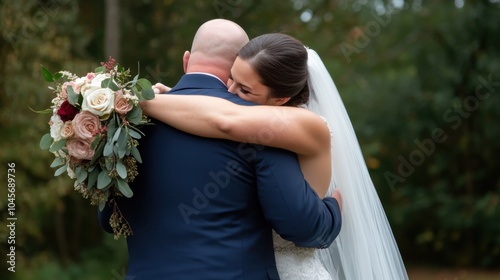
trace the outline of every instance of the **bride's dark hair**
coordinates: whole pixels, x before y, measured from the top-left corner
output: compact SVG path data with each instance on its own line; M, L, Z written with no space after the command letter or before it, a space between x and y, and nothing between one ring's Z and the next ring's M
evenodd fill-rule
M262 84L266 86L270 89L272 97L278 98L291 97L290 100L282 105L289 106L297 106L305 103L309 100L308 75L307 63L308 55L307 51L303 44L298 40L286 34L272 33L255 37L240 50L239 57L249 63L260 77Z

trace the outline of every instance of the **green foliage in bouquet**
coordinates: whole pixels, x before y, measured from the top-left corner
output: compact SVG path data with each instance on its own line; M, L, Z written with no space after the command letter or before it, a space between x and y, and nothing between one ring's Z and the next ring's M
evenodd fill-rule
M131 228L121 213L115 200L117 196L133 197L133 192L129 185L137 175L137 163L143 162L137 148L139 139L143 136L140 127L149 123L138 102L155 98L151 83L147 79L141 78L137 75L131 79L130 71L115 63L115 59L111 58L86 76L79 77L67 71L60 71L53 74L42 65L42 74L46 81L55 83L55 87L49 87L55 94L51 108L35 112L52 114L50 121L50 131L40 139L40 149L49 150L56 157L50 166L56 169L54 177L66 173L75 180L74 188L94 205L98 205L101 211L108 202L113 210L110 222L116 238L132 234Z

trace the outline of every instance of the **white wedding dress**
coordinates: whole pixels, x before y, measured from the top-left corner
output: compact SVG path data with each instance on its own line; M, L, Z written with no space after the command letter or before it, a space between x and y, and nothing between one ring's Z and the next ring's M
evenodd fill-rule
M273 237L276 265L281 280L333 280L328 271L324 268L322 264L315 254L316 249L311 248L297 247L294 243L285 240L273 231Z
M279 235L273 232L276 264L281 280L403 280L408 279L405 267L391 229L375 188L371 179L353 128L338 91L328 71L320 58L314 50L308 49L308 60L310 99L306 105L307 109L323 117L332 132L332 179L328 193L332 192L334 188L339 188L343 200L342 219L342 228L340 234L329 248L325 249L304 248L295 246L292 242L283 240Z

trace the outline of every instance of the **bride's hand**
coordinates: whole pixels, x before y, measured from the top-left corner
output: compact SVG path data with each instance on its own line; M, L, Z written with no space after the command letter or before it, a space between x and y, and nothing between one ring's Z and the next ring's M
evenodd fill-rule
M338 203L341 210L342 210L342 200L340 192L338 189L334 189L332 194L331 196L336 199Z
M170 91L171 89L170 87L163 85L165 84L160 83L156 83L156 84L152 86L152 88L155 94L158 94Z

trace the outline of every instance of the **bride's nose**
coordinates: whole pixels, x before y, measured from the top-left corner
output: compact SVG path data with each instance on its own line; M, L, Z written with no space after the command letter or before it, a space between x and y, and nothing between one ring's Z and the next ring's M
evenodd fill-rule
M236 94L236 86L234 82L233 80L232 82L231 78L228 82L228 91L234 94Z

